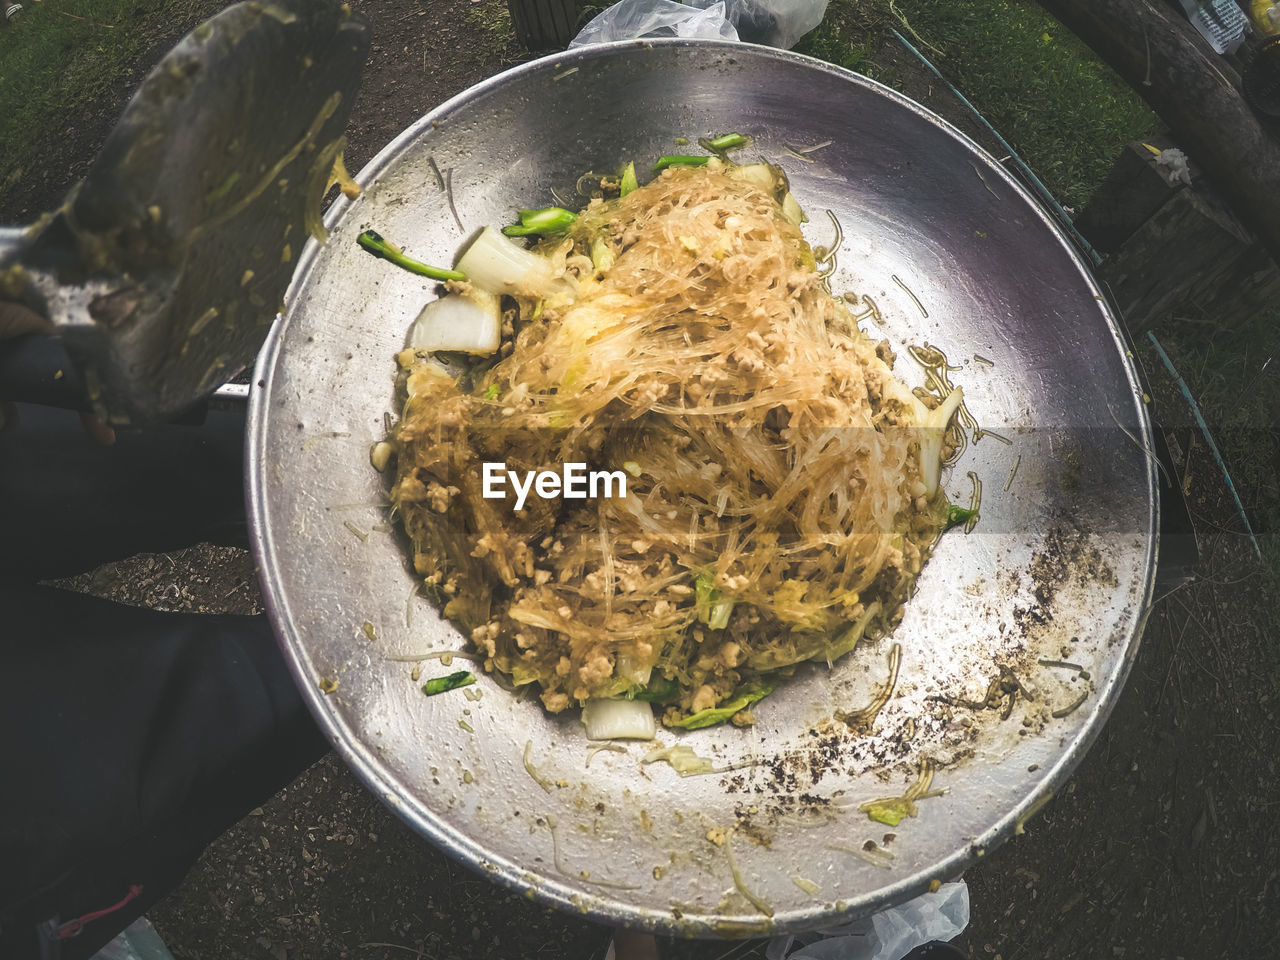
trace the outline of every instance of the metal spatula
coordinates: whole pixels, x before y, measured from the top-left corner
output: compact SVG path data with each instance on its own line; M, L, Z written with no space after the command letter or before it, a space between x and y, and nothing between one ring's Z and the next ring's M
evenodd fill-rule
M82 183L71 190L58 210L26 229L0 228L0 299L22 302L52 320L61 341L32 337L0 344L0 398L91 407L117 425L167 420L207 395L250 362L281 306L298 254L310 233L320 233L320 203L339 157L369 43L369 25L346 4L328 0L270 0L238 3L198 27L167 54L139 88Z

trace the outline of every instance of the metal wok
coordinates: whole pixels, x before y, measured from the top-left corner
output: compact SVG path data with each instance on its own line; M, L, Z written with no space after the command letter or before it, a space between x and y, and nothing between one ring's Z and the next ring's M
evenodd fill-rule
M519 67L468 90L410 127L358 175L365 194L328 212L329 243L306 247L289 301L260 358L250 416L248 485L256 550L269 611L314 714L350 767L411 826L457 859L537 899L596 918L693 937L807 929L906 899L955 874L1010 835L1063 783L1107 718L1132 661L1152 590L1157 498L1148 416L1115 319L1078 255L1022 188L971 142L924 108L865 78L789 53L737 44L669 40L588 48ZM514 210L572 196L578 175L672 152L674 138L749 133L758 153L786 168L815 244L831 242L830 208L845 231L832 289L870 295L907 376L921 381L903 347L928 342L944 350L982 428L1003 434L972 444L945 483L953 501L968 502L970 470L983 481L982 519L973 534L948 533L934 553L897 632L838 663L804 669L756 709L757 726L659 735L712 759L723 773L682 779L666 764L641 765L645 743L591 756L576 716L552 716L480 676L481 699L421 695L405 656L465 647L464 638L419 598L368 454L394 409L394 355L433 286L358 250L357 233L372 226L428 262L449 263L463 240L483 225L510 222ZM945 795L919 801L919 816L890 829L856 810L860 802L902 794L927 758ZM866 705L886 678L892 645L902 653L897 687L867 735L832 720L833 711ZM831 141L804 162L788 153ZM424 678L445 671L427 660ZM892 858L863 849L872 840Z

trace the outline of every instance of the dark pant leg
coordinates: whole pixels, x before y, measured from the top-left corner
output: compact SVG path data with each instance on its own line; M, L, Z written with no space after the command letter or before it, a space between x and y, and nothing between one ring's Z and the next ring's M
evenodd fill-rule
M0 677L0 878L0 957L37 956L33 925L56 915L64 921L115 903L137 884L144 889L127 907L87 926L80 936L66 942L65 957L86 957L178 883L209 842L322 756L327 746L308 715L265 618L156 613L46 587L0 586Z
M0 579L19 577L30 581L75 575L102 563L139 553L166 551L205 541L227 544L246 544L243 483L244 412L213 411L200 426L161 425L138 431L119 430L114 446L100 447L85 435L76 413L23 405L17 427L0 433Z

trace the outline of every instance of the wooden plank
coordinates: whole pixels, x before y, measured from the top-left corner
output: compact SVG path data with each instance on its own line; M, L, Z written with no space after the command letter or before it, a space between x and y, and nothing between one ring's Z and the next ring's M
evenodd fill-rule
M1077 229L1100 254L1107 255L1115 252L1168 200L1173 189L1155 167L1153 154L1141 143L1136 141L1128 145L1074 222ZM1158 149L1174 146L1167 135L1155 135L1145 141Z
M1194 316L1227 328L1237 327L1280 297L1280 272L1266 251L1225 204L1210 191L1181 188L1170 192L1167 201L1104 262L1100 269L1132 333L1161 326L1170 316Z

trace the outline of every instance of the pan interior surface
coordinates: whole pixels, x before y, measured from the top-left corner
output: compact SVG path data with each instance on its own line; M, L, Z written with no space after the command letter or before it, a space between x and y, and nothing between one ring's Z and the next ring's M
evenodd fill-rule
M459 95L404 133L359 175L364 194L329 211L330 242L307 247L289 301L260 359L251 414L249 490L257 555L270 613L315 715L357 775L418 831L464 862L546 902L599 919L689 936L742 936L815 928L903 900L953 876L1011 833L1060 786L1105 722L1135 653L1155 573L1156 489L1143 396L1113 315L1070 245L1003 168L943 121L883 86L797 55L736 43L664 41L587 48L519 67ZM664 744L685 743L715 764L716 774L682 778L666 763L641 764L652 745L631 742L593 753L576 715L547 715L535 698L517 699L477 668L476 701L458 693L424 698L416 681L459 669L418 655L466 648L465 640L418 592L369 451L396 413L394 357L414 316L436 293L431 283L367 256L355 240L371 227L428 263L448 263L478 228L511 222L516 209L571 200L578 176L689 149L675 144L731 131L754 138L740 162L763 157L782 166L810 220L803 229L811 245L832 243L834 218L844 233L830 289L871 298L907 381L923 383L905 348L930 343L943 351L982 431L943 481L952 502L969 503L972 473L982 482L981 519L972 533L946 534L927 565L899 628L836 663L806 666L754 709L757 725L658 734ZM894 828L870 819L859 804L904 793L923 765L933 769L933 795ZM832 719L869 703L887 680L895 646L901 662L896 686L868 732Z

